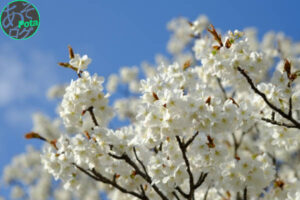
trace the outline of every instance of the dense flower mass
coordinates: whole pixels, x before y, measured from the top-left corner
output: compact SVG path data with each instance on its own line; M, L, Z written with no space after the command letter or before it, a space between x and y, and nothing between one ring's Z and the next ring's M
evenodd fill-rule
M61 187L55 188L54 197L58 199L99 199L99 191L104 191L111 200L139 199L146 200L181 200L185 199L226 200L234 199L241 200L300 200L300 182L299 178L300 162L300 83L300 45L291 43L284 35L271 32L266 34L260 43L256 37L255 29L222 33L210 25L207 16L201 16L191 23L185 18L172 19L167 28L173 33L167 47L172 59L157 55L155 67L146 62L142 63L144 75L140 74L139 67L123 67L118 74L112 74L103 88L104 79L96 74L90 75L86 69L91 60L86 56L81 57L69 48L70 62L59 64L76 71L78 78L66 86L56 86L49 91L48 96L52 98L63 98L58 108L60 118L53 121L40 114L35 115L33 132L27 133L26 138L37 138L45 141L41 155L35 150L29 149L28 153L17 158L5 170L5 181L9 183L27 173L22 179L24 185L33 185L29 196L41 194L47 199L51 181L50 176L41 169L38 161L41 157L43 168L57 180L61 180L65 190ZM12 198L19 198L27 195L25 190L18 185L12 189ZM109 106L109 97L120 91L122 98L115 100L113 106ZM116 120L127 120L129 124L116 127ZM16 171L17 167L23 167L26 172ZM39 175L41 184L35 185Z
M106 95L102 92L103 88L102 84L104 81L103 77L98 77L96 73L91 77L88 72L83 72L81 78L71 82L71 84L65 89L65 93L60 107L60 115L63 120L66 127L71 128L79 128L81 127L88 128L91 123L91 118L84 120L83 111L88 110L91 106L96 118L96 119L100 124L102 126L106 126L108 121L110 120L113 115L113 111L108 105L108 95Z

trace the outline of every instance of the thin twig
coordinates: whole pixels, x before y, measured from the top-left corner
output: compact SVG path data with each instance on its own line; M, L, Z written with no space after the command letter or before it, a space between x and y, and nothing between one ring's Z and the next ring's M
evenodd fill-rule
M69 63L60 62L57 64L63 67L73 69L71 70L75 71L79 78L81 78L81 73L84 71L80 70L77 70L79 69L75 67L69 64Z
M217 77L217 79L216 77L219 86L223 94L225 100L228 98L226 92L226 91L221 81L221 79Z
M198 180L194 186L195 190L196 189L202 185L202 184L205 180L208 174L209 173L205 173L203 171L200 175L199 179Z
M205 193L203 200L207 200L208 195L210 188L210 187L209 185Z
M252 127L246 131L242 132L241 136L240 137L239 142L237 139L235 133L232 133L232 136L234 144L234 158L239 159L238 153L238 149L239 149L242 143L243 139L246 134L247 133L254 127Z
M85 174L92 178L93 179L97 181L100 181L98 177L93 175L93 174L89 172L83 168L78 165L74 163L72 163L75 167Z
M181 150L182 156L184 160L185 164L187 168L187 172L189 176L189 183L190 187L189 198L187 198L191 200L194 199L194 177L192 173L189 161L186 154L186 149L185 145L181 140L179 136L176 136L177 141Z
M287 114L282 110L271 103L266 96L266 95L259 90L258 89L254 84L252 80L248 75L245 70L239 67L237 67L238 71L245 77L247 81L250 85L253 91L260 96L261 96L267 105L272 109L278 113L284 118L292 122L292 123L296 126L292 128L296 128L300 129L300 123L291 116L288 114Z
M149 200L149 199L146 194L145 190L141 184L140 187L143 197L145 200Z
M176 191L173 191L172 193L176 199L176 200L180 200L179 196L177 195Z
M130 194L140 199L145 200L145 199L142 195L138 193L133 191L129 191L118 184L115 180L115 179L112 181L109 179L105 177L94 169L93 169L90 171L94 173L93 174L98 177L101 182L111 185L121 191L121 192Z
M278 178L279 174L278 176L278 166L279 168L276 156L268 152L267 151L267 155L272 159L272 163L275 168L275 178Z
M291 118L292 116L292 108L293 110L292 103L292 97L290 97L289 100L289 112L288 114Z
M140 199L145 200L149 200L145 198L144 197L144 196L133 191L130 191L124 188L118 184L116 183L115 179L113 180L111 180L105 177L94 169L89 171L81 167L74 163L73 164L74 166L82 172L92 178L97 181L104 182L102 183L108 184L114 187L124 193L133 195L134 196Z
M243 196L243 200L247 200L247 187L245 187L244 190Z
M136 159L142 167L146 175L149 176L146 168L144 164L139 158L137 154L136 149L137 148L133 147L134 154L136 158Z
M197 131L185 144L185 148L186 148L192 143L199 133L199 131Z
M157 186L156 184L152 184L152 178L146 173L141 171L140 169L134 161L132 161L130 157L125 153L124 153L120 156L110 153L109 152L109 156L110 156L118 160L123 160L128 164L135 170L137 175L141 176L145 181L149 183L157 194L164 200L168 200L168 199L163 193Z
M96 118L93 110L94 108L95 107L91 106L89 107L82 112L82 116L83 115L88 111L91 117L93 122L95 125L95 126L99 126L99 125Z
M205 180L207 175L209 174L205 173L201 173L199 178L195 184L194 181L194 176L191 170L191 168L189 160L187 156L187 149L188 147L194 140L199 133L198 130L186 143L182 140L181 140L179 136L176 136L176 139L178 143L180 149L185 163L187 172L189 176L189 183L190 189L188 194L187 194L182 191L180 187L176 187L176 190L180 192L179 193L187 199L190 200L194 200L195 198L195 190L202 185L202 184Z
M186 199L190 196L184 192L178 185L175 189L184 197L185 197Z
M232 133L232 136L234 144L234 158L237 158L238 156L237 151L240 145L237 141L236 137L234 133Z
M271 119L265 118L260 118L264 121L270 123L274 125L281 126L289 128L298 128L296 125L284 123L285 122L279 122Z

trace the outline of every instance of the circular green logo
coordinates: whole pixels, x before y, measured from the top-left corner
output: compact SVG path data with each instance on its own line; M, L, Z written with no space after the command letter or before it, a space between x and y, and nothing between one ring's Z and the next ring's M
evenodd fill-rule
M36 32L39 26L40 21L40 17L38 11L34 5L26 1L22 0L11 1L2 11L1 14L1 18L0 20L2 29L6 35L13 39L21 40L27 39L33 36Z

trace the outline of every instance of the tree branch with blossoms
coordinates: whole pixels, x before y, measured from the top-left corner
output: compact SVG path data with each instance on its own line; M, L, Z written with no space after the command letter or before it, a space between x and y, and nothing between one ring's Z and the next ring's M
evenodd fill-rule
M187 156L187 149L191 143L192 143L199 133L198 130L186 143L178 136L176 136L176 139L180 148L186 167L187 172L189 176L189 188L190 190L188 194L185 193L178 187L177 191L178 190L186 199L190 200L194 200L195 198L195 190L202 185L202 184L205 180L208 173L201 173L200 176L196 182L195 184L194 180L194 176L191 170L191 168L189 160Z
M140 194L136 192L132 191L130 191L119 185L116 180L116 176L115 174L113 180L111 180L107 178L98 172L94 169L90 170L86 170L83 168L74 163L73 165L82 172L92 178L97 181L99 181L103 183L108 184L116 188L122 192L126 194L129 194L139 199L144 200L149 200L149 199L146 195L144 191L143 189L141 194Z
M145 171L146 172L142 172L141 170L133 160L125 153L124 152L121 156L110 153L109 154L110 156L118 160L123 160L128 164L134 169L136 174L141 176L146 182L150 184L158 195L164 200L168 200L168 199L163 193L156 185L157 184L153 184L152 181L151 177L149 176L145 168L143 167ZM142 166L144 166L143 164Z
M239 200L258 199L276 199L288 196L298 200L297 191L300 181L289 178L297 167L295 152L300 148L299 136L300 122L295 113L299 112L300 98L299 85L296 79L300 74L294 61L298 56L289 56L291 51L280 36L282 58L287 57L292 61L280 61L270 81L264 76L271 68L271 62L277 55L274 48L252 43L255 39L249 32L229 31L221 35L213 25L209 26L208 18L201 16L193 22L183 18L173 20L167 27L173 33L168 45L168 50L173 55L171 60L162 56L157 59L157 69L150 64L143 64L145 79L140 81L139 67L123 67L118 73L110 76L105 87L103 77L96 74L90 74L86 69L92 60L85 55L75 54L72 48L68 47L69 61L58 64L77 72L77 77L59 92L53 92L61 95L62 100L58 110L61 123L44 123L24 136L28 139L38 139L44 142L41 158L43 167L56 179L61 179L64 187L72 192L81 187L85 191L95 190L95 192L104 191L111 200L128 199L197 200L234 199ZM108 98L117 93L119 86L128 91L123 99ZM117 120L131 119L128 125L120 126ZM96 184L91 181L92 187L87 188L87 182L83 180L93 180L104 184ZM266 116L260 118L261 124L255 120L259 111ZM288 170L280 166L279 163L292 163ZM97 199L97 197L80 197L76 199ZM268 109L262 111L260 102ZM257 87L256 82L262 82ZM295 159L295 163L288 162Z
M276 106L269 101L265 94L260 91L259 90L254 84L252 80L249 76L245 70L240 67L237 67L238 71L244 76L251 87L252 90L261 97L268 106L283 117L284 118L291 122L294 125L278 122L274 120L270 120L265 118L262 119L265 121L276 125L283 126L290 128L295 128L300 129L300 122L299 122L295 119L293 117L290 113L292 112L290 110L288 115L281 109ZM290 107L291 109L291 106Z

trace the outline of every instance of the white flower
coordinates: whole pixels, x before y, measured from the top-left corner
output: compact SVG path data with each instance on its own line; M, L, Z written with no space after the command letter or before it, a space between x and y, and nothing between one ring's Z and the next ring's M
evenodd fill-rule
M106 88L108 92L112 93L116 92L116 91L118 84L119 78L116 74L112 74L108 77L108 81L106 85Z
M83 55L82 58L79 54L75 54L73 58L69 61L70 65L71 65L79 70L76 72L80 72L78 71L83 70L87 69L87 67L91 62L92 61L87 55Z
M130 83L131 81L135 81L137 78L138 72L138 68L136 67L122 67L120 70L120 74L121 80L125 83Z
M65 92L66 85L56 85L52 86L52 87L48 89L47 93L47 97L50 99L62 98Z
M131 81L129 84L129 88L130 92L137 93L140 91L140 83L139 82L134 80L135 81Z
M196 35L200 34L206 29L209 24L209 20L208 20L207 16L203 15L201 15L193 22L192 29Z
M11 192L11 198L14 199L19 199L23 197L25 193L24 192L24 191L21 187L17 186L13 187L13 188Z

